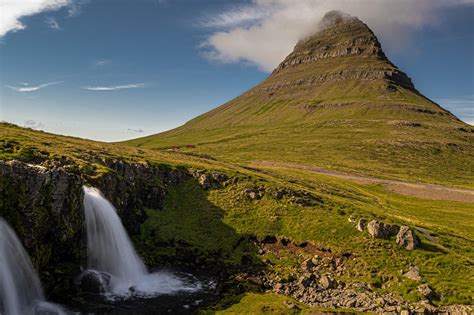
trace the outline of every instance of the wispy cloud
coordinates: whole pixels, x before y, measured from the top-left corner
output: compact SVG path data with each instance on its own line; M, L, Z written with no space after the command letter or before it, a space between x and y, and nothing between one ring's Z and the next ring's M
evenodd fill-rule
M61 28L59 24L55 18L53 17L47 17L45 20L45 22L51 29L56 30L61 30Z
M233 5L223 12L208 15L199 25L216 28L200 46L204 51L204 55L214 61L229 63L251 63L268 72L275 68L291 51L297 41L318 30L318 23L325 13L332 10L339 10L358 17L369 25L378 35L387 51L405 51L411 54L410 45L410 35L413 31L428 25L436 25L447 8L459 5L472 5L474 0L396 0L360 0L356 1L338 0L253 0L241 5Z
M35 129L40 129L45 127L45 126L42 122L34 120L26 120L24 123L24 127Z
M93 66L96 67L102 67L107 65L111 63L111 60L105 59L100 59L95 61L94 60Z
M33 92L44 88L49 86L59 84L64 82L62 81L58 81L54 82L50 82L34 86L30 85L27 83L20 83L23 85L20 87L18 87L7 85L7 87L17 92L23 93L24 92Z
M144 131L144 130L140 128L136 129L132 128L128 128L127 130L128 132L139 133L143 133Z
M434 99L435 103L436 102L457 116L462 120L469 124L474 124L474 97L468 96L469 97L451 98L444 98Z
M245 25L251 23L255 22L269 16L271 13L271 11L264 7L238 7L233 9L207 18L200 21L199 25L206 27L220 27L225 28Z
M82 13L82 10L83 6L84 6L90 2L90 0L74 0L76 1L72 1L68 6L68 17L74 17Z
M146 84L142 83L137 83L135 84L120 85L110 86L89 86L83 87L83 89L93 91L112 91L125 89L144 88Z

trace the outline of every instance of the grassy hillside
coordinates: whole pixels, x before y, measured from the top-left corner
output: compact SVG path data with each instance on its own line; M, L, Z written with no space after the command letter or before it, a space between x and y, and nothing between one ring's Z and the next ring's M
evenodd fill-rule
M398 69L385 57L375 36L366 25L356 19L351 19L347 23L337 24L299 43L294 50L266 80L233 100L192 120L180 127L163 133L124 142L126 145L143 148L205 153L219 160L247 165L255 161L267 160L302 164L349 172L374 175L379 177L443 183L453 185L473 187L474 177L474 128L462 122L450 113L425 97L416 90L408 76Z
M117 158L125 161L159 163L195 169L218 170L238 179L223 187L203 191L192 179L173 188L168 192L162 211L146 210L149 217L134 240L139 252L150 266L172 260L184 249L196 254L201 264L219 259L230 266L241 266L242 256L251 256L254 264L264 264L270 273L281 276L298 276L298 268L303 259L311 256L307 253L280 252L278 257L268 253L261 254L249 239L273 235L290 239L294 243L308 241L321 248L328 248L337 256L349 251L356 257L348 263L346 271L337 279L370 284L376 291L397 293L410 300L418 300L422 298L415 288L420 283L400 276L400 269L405 271L412 264L419 266L424 279L440 297L435 304L472 303L473 290L472 285L474 254L472 250L474 243L474 221L472 204L448 201L425 200L393 193L378 185L369 185L300 170L277 168L246 169L230 164L176 153L142 149L50 134L1 123L0 128L1 139L0 156L5 161L16 157L34 164L60 159L68 160L82 173L95 172L96 176L107 171L100 162L102 158ZM376 240L356 230L348 220L349 216L370 219L376 218L386 222L416 226L423 243L422 249L409 251L399 247L391 240ZM255 287L242 285L247 296L227 296L216 309L230 307L229 312L245 309L251 304L256 308L286 310L282 305L284 297L260 295ZM288 195L276 200L272 192L282 188L311 193L318 200L305 207L296 203ZM249 187L264 187L265 191L261 199L251 200L242 192Z

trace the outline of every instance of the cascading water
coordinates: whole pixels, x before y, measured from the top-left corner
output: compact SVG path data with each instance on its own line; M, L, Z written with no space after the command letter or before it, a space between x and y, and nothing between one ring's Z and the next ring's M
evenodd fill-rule
M201 289L201 284L197 282L190 276L186 279L167 272L160 272L149 274L143 262L137 254L113 205L103 196L99 190L91 187L84 186L84 203L87 238L88 268L100 272L107 272L110 276L110 290L109 295L116 296L125 296L129 295L147 297L183 291L193 292Z
M43 293L39 279L25 250L15 233L7 223L0 217L0 314L11 315L52 314L63 314L63 310L60 307L45 301Z
M84 187L84 204L87 234L88 268L106 272L110 274L114 277L115 285L119 283L134 283L138 279L146 275L147 271L142 261L135 251L131 242L119 218L113 205L102 196L99 190L89 187Z

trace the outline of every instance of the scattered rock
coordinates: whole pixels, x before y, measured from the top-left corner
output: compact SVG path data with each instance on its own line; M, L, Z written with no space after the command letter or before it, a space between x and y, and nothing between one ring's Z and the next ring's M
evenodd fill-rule
M432 289L431 289L427 283L423 284L422 284L417 287L417 291L419 291L424 297L428 299L433 297L434 293Z
M262 240L261 238L261 243L266 244L273 244L277 243L278 240L277 237L270 235L266 235Z
M212 184L211 178L206 174L200 174L197 179L198 179L198 183L202 186L203 189L207 189L211 188Z
M248 188L243 191L244 195L248 198L253 200L257 200L261 199L263 195L261 191L257 188L255 187L251 187L253 188Z
M415 233L414 230L407 226L402 226L399 231L396 237L396 243L405 248L409 250L413 250L419 247L420 241L418 237Z
M419 272L419 268L416 266L410 266L409 271L402 275L405 277L412 280L419 281L422 279L422 278Z
M291 301L286 300L283 302L286 307L290 309L296 309L298 308L296 304Z
M348 219L349 222L351 223L355 223L356 222L356 218L354 216L350 216Z
M333 279L326 275L324 275L320 278L319 283L324 289L333 289L337 287L337 282Z
M356 226L357 230L361 231L361 232L365 231L367 225L367 221L363 219L360 219L357 224Z
M315 266L316 265L313 261L313 259L308 259L304 261L301 266L302 270L306 272L311 272Z

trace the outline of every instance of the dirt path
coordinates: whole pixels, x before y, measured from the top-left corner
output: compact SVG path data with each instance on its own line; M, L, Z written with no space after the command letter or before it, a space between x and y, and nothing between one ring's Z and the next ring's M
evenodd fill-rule
M332 176L349 180L363 184L381 184L388 190L400 194L412 196L423 199L455 201L474 204L474 190L470 189L450 187L439 185L423 183L414 183L395 180L382 179L368 176L355 175L334 171L327 170L315 167L305 165L281 163L269 161L256 161L251 164L257 166L304 170L314 173Z

